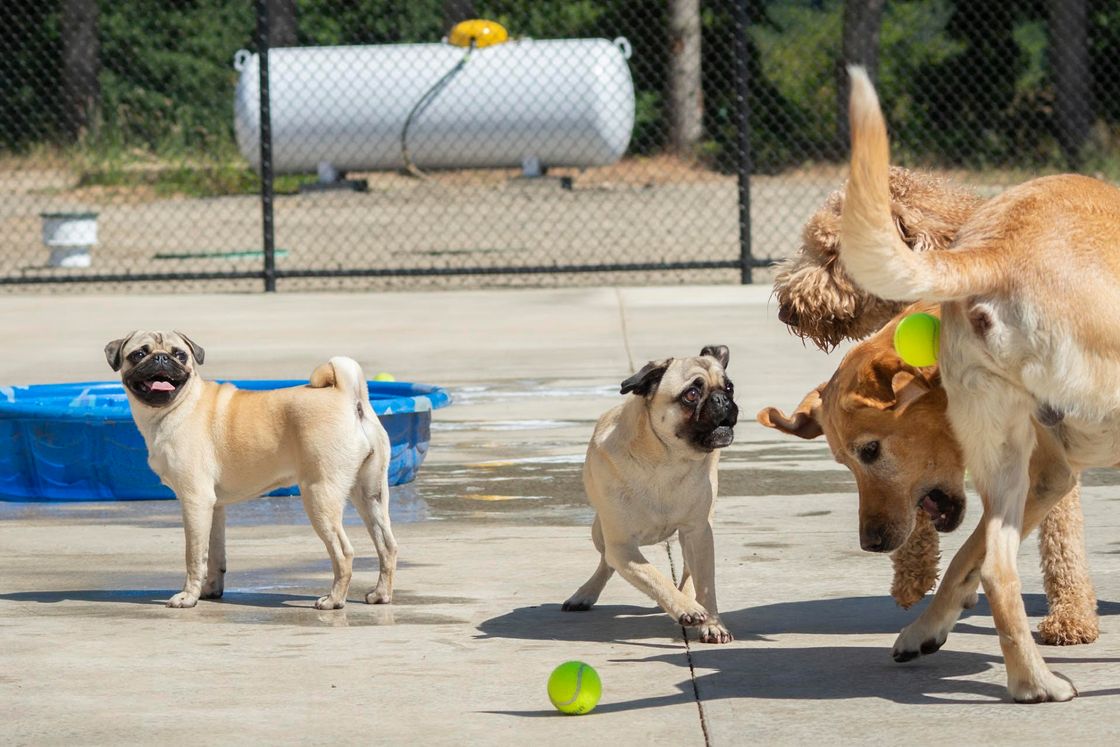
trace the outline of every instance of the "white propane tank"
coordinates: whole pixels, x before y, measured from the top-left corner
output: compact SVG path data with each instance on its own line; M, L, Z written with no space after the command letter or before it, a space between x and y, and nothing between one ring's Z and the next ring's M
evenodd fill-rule
M535 157L542 166L600 167L617 161L627 149L634 125L635 95L628 65L629 45L625 40L577 39L540 41L523 40L473 50L465 66L427 106L418 111L409 127L407 141L412 161L420 168L518 167ZM275 48L268 52L273 165L275 173L314 173L325 163L342 172L402 168L401 133L407 116L420 99L464 57L464 49L445 44ZM242 50L235 57L235 67L241 72L235 95L235 130L240 151L259 171L259 56Z

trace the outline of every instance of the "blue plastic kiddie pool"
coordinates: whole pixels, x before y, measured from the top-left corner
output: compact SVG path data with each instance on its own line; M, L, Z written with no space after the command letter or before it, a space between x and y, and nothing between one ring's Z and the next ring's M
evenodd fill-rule
M175 498L147 465L147 448L133 421L123 387L119 381L0 387L0 501L88 501L166 499ZM441 387L403 382L368 382L371 404L390 437L392 455L388 471L391 486L413 481L429 447L431 411L450 404L450 395ZM271 389L307 384L298 380L241 380L231 382L243 389ZM293 495L299 491L289 487L273 495Z

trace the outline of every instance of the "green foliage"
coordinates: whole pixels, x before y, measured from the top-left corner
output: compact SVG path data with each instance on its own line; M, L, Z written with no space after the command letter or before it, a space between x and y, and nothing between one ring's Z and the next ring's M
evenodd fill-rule
M1046 0L1008 0L994 4L963 0L893 0L886 4L880 38L879 83L897 150L903 160L967 166L1048 165L1061 158L1052 133L1053 92L1050 74ZM199 188L225 193L242 189L241 176L223 166L240 162L233 137L234 51L253 47L256 22L254 0L100 0L100 116L78 144L95 174L114 173L112 165L152 154L199 169ZM837 86L844 0L766 0L749 4L748 67L752 156L756 171L772 171L843 154L836 141ZM629 64L636 89L636 118L631 153L656 153L664 146L667 130L665 91L668 61L665 0L475 0L475 14L501 21L515 38L627 37L635 50ZM4 0L0 28L0 150L17 151L41 145L70 145L60 109L60 0ZM298 39L305 45L436 42L444 35L441 0L297 0ZM729 0L702 1L705 139L699 155L718 169L730 170L735 165L737 111L734 84L734 4ZM1090 164L1116 164L1120 129L1120 5L1113 0L1089 0L1093 107L1098 120L1086 154ZM190 180L180 175L166 178L180 186Z
M98 134L107 146L145 148L161 154L212 153L230 145L233 116L233 89L237 75L232 66L233 55L238 49L250 45L255 24L251 3L222 0L131 0L127 2L101 3L101 76L103 124Z

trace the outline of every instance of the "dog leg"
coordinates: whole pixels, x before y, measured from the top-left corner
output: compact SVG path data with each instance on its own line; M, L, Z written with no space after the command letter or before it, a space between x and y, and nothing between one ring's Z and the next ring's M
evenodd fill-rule
M334 582L329 594L316 600L315 607L322 610L341 609L346 604L346 596L352 575L353 549L343 528L342 521L343 501L339 499L339 489L328 483L300 485L301 497L307 514L315 531L323 542L330 557L334 575Z
M1072 645L1094 642L1099 636L1096 595L1088 572L1083 533L1084 524L1079 495L1079 486L1075 486L1047 515L1040 526L1039 543L1044 583L1049 604L1049 613L1038 628L1043 643L1054 645Z
M181 505L185 534L186 580L182 591L168 600L167 606L175 608L190 608L196 605L201 595L203 582L206 576L211 527L215 509L216 497L211 489L207 491L176 491Z
M216 599L221 598L224 592L224 576L226 572L225 533L226 518L224 506L216 506L213 511L210 534L206 581L202 587L200 599Z
M685 574L692 579L695 589L695 599L708 613L707 619L700 624L699 641L706 643L730 643L734 638L719 619L715 584L714 535L710 522L705 522L702 526L680 530L679 537L684 559ZM682 577L682 588L685 581Z
M677 588L684 594L689 597L695 599L696 597L696 591L695 582L688 567L683 568L681 578Z
M915 622L902 630L891 653L896 661L905 662L925 654L932 654L941 648L963 609L971 608L977 601L976 592L980 582L980 571L985 553L985 529L982 521L956 553L929 606ZM1037 432L1038 441L1031 459L1031 490L1025 506L1022 522L1022 537L1026 536L1055 510L1055 503L1075 488L1075 478L1064 459L1060 444L1051 432L1044 429Z
M593 542L600 555L600 561L598 567L589 580L582 585L560 608L564 611L585 611L590 609L597 601L605 585L613 575L614 571L607 562L605 558L605 545L599 519L597 515L592 527L592 536Z
M587 611L596 603L605 585L613 575L614 571L601 555L597 569L589 579L567 600L561 606L562 611Z
M648 562L636 544L608 544L606 548L606 562L636 588L646 594L681 625L690 626L700 626L708 619L709 613L698 601L689 598L676 588L669 579Z
M1022 413L1033 412L1032 403L1017 391L998 383L981 384L973 389L972 405L983 417L972 420L978 427L962 437L962 445L984 504L980 527L984 534L986 550L980 571L981 582L990 606L1007 668L1008 688L1013 699L1019 702L1065 701L1073 698L1077 692L1071 683L1050 671L1032 637L1021 593L1021 584L1017 567L1017 554L1025 524L1025 507L1031 485L1030 457L1038 441L1030 418ZM954 424L967 424L969 420L953 417Z
M379 574L376 586L365 595L366 602L370 604L391 604L398 551L398 546L391 528L389 512L389 489L387 473L384 469L375 469L368 465L363 470L355 487L352 492L351 499L363 521L376 547L379 563Z

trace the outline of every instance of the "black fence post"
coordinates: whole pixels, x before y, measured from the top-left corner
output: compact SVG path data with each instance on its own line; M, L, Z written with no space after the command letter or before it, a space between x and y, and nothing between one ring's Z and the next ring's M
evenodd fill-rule
M261 195L263 239L263 267L264 289L267 293L276 291L273 196L273 172L272 167L269 74L269 0L257 0L257 27L259 68L260 160Z
M734 4L734 59L737 124L737 153L740 266L741 284L752 283L752 267L754 263L751 248L750 187L750 175L752 168L750 144L750 120L747 36L748 23L747 0L731 0Z

